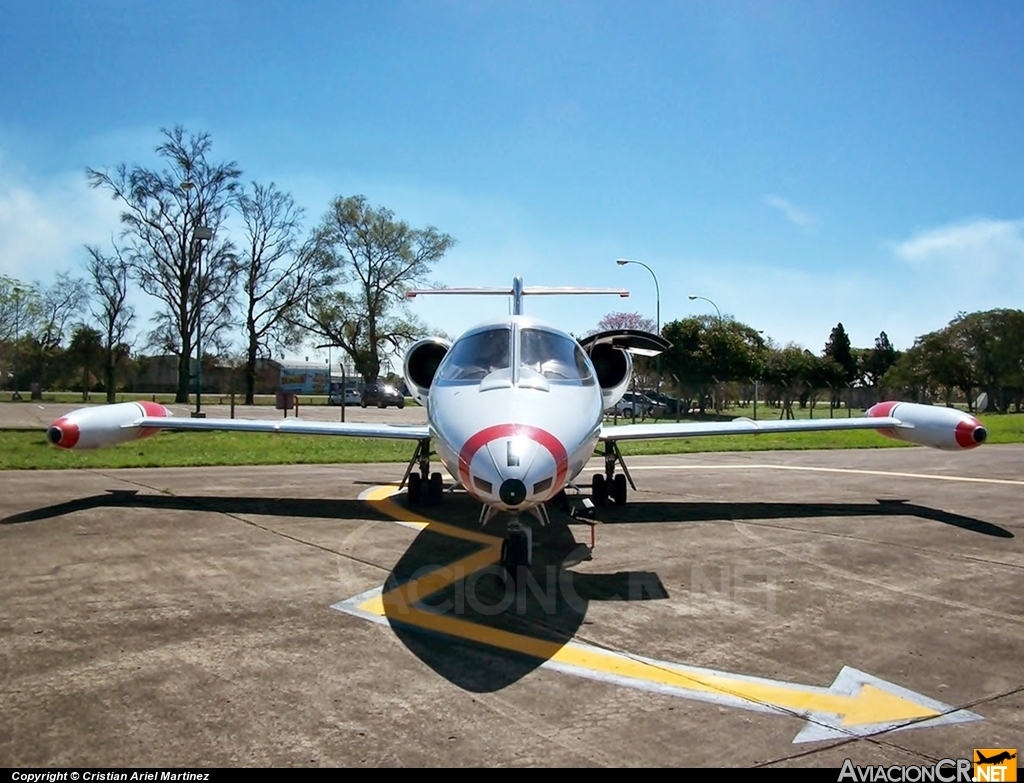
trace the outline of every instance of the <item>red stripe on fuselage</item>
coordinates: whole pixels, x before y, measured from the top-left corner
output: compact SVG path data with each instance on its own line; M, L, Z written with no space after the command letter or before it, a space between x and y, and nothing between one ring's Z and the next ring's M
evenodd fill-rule
M491 426L476 433L467 440L459 454L459 471L464 487L471 487L469 467L475 454L485 445L499 438L521 436L529 438L549 451L556 464L555 487L561 488L567 473L567 452L563 445L555 436L545 430L529 425L509 423Z

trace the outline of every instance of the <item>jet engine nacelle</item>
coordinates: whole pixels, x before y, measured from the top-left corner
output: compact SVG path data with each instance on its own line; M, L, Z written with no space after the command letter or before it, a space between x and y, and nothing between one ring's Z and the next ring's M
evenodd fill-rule
M905 426L877 430L887 437L915 444L950 450L970 449L982 444L987 438L987 430L981 422L972 415L951 408L903 402L888 401L876 404L867 411L867 417L891 417L900 420Z
M580 341L581 347L588 353L597 373L598 382L602 391L603 406L605 410L615 405L625 393L631 380L633 364L631 354L651 357L656 356L671 347L671 343L658 335L638 330L628 329L615 329L592 335Z
M46 430L49 442L62 448L80 450L98 448L131 441L150 436L156 433L157 429L132 426L141 417L168 417L174 415L167 408L154 402L138 401L78 409L57 420Z
M594 345L590 353L591 360L594 365L602 395L603 409L606 410L614 406L622 397L627 390L632 377L633 367L631 355L627 352L606 343Z
M452 344L443 338L434 337L423 339L415 343L407 352L404 364L404 376L410 393L420 404L426 408L430 387L439 366Z

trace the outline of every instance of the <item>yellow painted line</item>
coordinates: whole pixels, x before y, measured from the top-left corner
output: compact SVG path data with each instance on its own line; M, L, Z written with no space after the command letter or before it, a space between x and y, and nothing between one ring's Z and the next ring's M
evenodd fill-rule
M652 465L630 466L630 473L647 470L726 470L735 469L739 470L760 469L817 472L855 474L875 476L907 478L972 483L979 483L1003 485L1024 486L1024 480L938 475L940 474L923 474L889 471L785 465L759 464L686 465Z
M442 523L419 514L394 502L391 498L401 490L393 484L373 488L361 494L361 499L367 502L381 512L397 520L414 525L422 529L428 528L432 531L446 536L488 545L500 544L502 539L495 536Z
M357 607L360 611L380 615L398 613L413 608L416 603L423 600L456 582L465 579L475 572L500 561L500 541L499 545L489 547L448 565L442 567L426 575L403 584L387 592L370 599Z
M387 615L388 619L427 630L565 665L617 677L647 682L693 692L737 698L758 704L805 713L829 713L843 716L842 725L851 726L936 717L939 712L868 684L864 685L856 696L830 693L825 689L733 676L723 673L689 671L684 667L662 662L653 663L587 646L549 641L482 625L446 615L430 613L405 604L401 612ZM367 601L359 609L371 612Z

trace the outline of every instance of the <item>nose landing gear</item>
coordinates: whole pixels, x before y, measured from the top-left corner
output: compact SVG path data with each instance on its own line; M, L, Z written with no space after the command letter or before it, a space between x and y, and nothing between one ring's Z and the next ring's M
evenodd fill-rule
M519 576L520 568L528 568L532 563L532 530L527 526L522 525L518 518L513 518L509 523L508 533L502 542L501 553L501 565L509 575L514 583Z

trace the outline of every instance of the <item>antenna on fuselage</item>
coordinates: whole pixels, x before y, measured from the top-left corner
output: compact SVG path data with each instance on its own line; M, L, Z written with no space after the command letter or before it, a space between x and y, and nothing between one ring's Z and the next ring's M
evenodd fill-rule
M524 286L522 276L516 276L513 281L511 289L492 287L471 288L467 287L457 288L443 288L417 289L406 292L407 299L426 294L491 295L503 295L512 297L512 315L523 315L523 297L529 295L617 295L623 298L629 297L629 291L625 289L569 287Z

